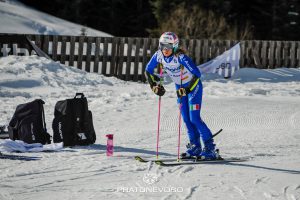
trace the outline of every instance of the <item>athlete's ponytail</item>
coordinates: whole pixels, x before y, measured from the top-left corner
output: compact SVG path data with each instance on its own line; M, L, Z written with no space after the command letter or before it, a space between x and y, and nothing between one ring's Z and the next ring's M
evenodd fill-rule
M173 53L177 56L180 54L187 54L187 51L181 47L180 47Z

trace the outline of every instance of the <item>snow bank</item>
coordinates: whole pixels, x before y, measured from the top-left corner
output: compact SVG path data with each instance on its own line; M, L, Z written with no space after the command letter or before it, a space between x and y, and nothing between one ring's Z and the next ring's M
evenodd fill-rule
M285 96L300 96L300 68L288 68L266 69L242 68L236 72L232 78L228 79L224 79L219 76L215 74L208 74L203 77L206 95L219 96Z
M69 67L62 65L58 62L51 61L45 58L34 56L26 57L11 56L0 59L0 66L1 80L0 86L11 88L30 88L42 86L58 87L62 87L62 88L73 85L92 85L103 84L103 77L92 73L87 73L81 70L77 69L73 67Z

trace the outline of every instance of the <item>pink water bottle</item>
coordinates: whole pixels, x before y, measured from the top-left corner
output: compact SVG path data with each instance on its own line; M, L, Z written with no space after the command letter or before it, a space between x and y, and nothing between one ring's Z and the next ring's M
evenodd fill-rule
M108 134L106 135L107 139L107 151L106 152L107 156L112 156L113 154L113 147L114 149L113 142L113 134Z

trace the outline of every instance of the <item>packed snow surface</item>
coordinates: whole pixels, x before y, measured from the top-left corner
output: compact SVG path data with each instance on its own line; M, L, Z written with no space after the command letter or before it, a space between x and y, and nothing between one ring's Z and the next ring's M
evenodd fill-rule
M58 152L18 153L1 152L9 154L40 158L32 161L0 159L0 199L80 199L233 199L286 199L291 200L300 199L300 68L290 69L286 68L271 70L241 69L230 79L223 79L215 75L203 76L204 93L201 116L213 132L224 129L215 139L221 155L225 158L243 158L245 162L226 164L185 165L173 167L161 167L151 163L140 163L132 158L137 155L154 159L156 154L156 141L158 106L158 98L145 83L125 82L112 77L105 77L99 74L83 72L73 67L68 67L46 59L34 56L11 56L0 58L0 126L9 122L18 104L26 103L38 98L45 100L45 109L48 132L52 134L52 121L54 117L54 106L57 101L75 97L75 92L83 92L88 99L89 108L92 112L97 139L95 145L66 148ZM174 85L166 81L166 93L162 98L160 140L159 146L160 158L176 158L178 138L178 110ZM114 157L106 157L106 134L114 134ZM187 143L186 130L183 125L182 130L181 152L183 152Z

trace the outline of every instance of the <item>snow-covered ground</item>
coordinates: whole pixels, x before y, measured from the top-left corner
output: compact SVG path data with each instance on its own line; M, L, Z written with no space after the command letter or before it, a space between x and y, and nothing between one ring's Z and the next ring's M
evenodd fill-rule
M150 158L155 158L158 103L158 97L152 93L147 84L121 81L115 78L85 72L34 56L26 57L9 56L0 58L0 125L8 123L17 105L40 98L46 102L45 109L48 131L52 134L51 126L54 115L54 106L57 101L73 97L76 92L84 92L88 99L90 109L93 113L97 139L95 144L87 147L67 148L59 152L23 153L6 153L16 155L40 157L36 161L0 160L0 199L110 199L276 199L286 199L291 200L300 199L300 69L281 69L271 70L241 69L229 81L214 75L203 77L204 93L202 109L202 116L213 132L223 128L223 132L215 138L223 158L235 157L247 159L246 162L227 164L214 164L161 167L151 163L140 163L134 160L132 156L139 155ZM173 83L171 83L166 85L167 92L162 99L160 143L160 157L177 157L178 111ZM106 134L114 134L115 153L113 157L106 157ZM182 140L181 151L185 151L186 131L182 126ZM149 180L157 180L151 184Z
M86 35L91 36L95 36L110 37L110 34L77 24L75 24L36 10L29 7L25 6L21 3L15 0L8 0L4 1L0 1L0 33L10 33L33 34L37 34L60 35L81 35L81 28L86 28Z

